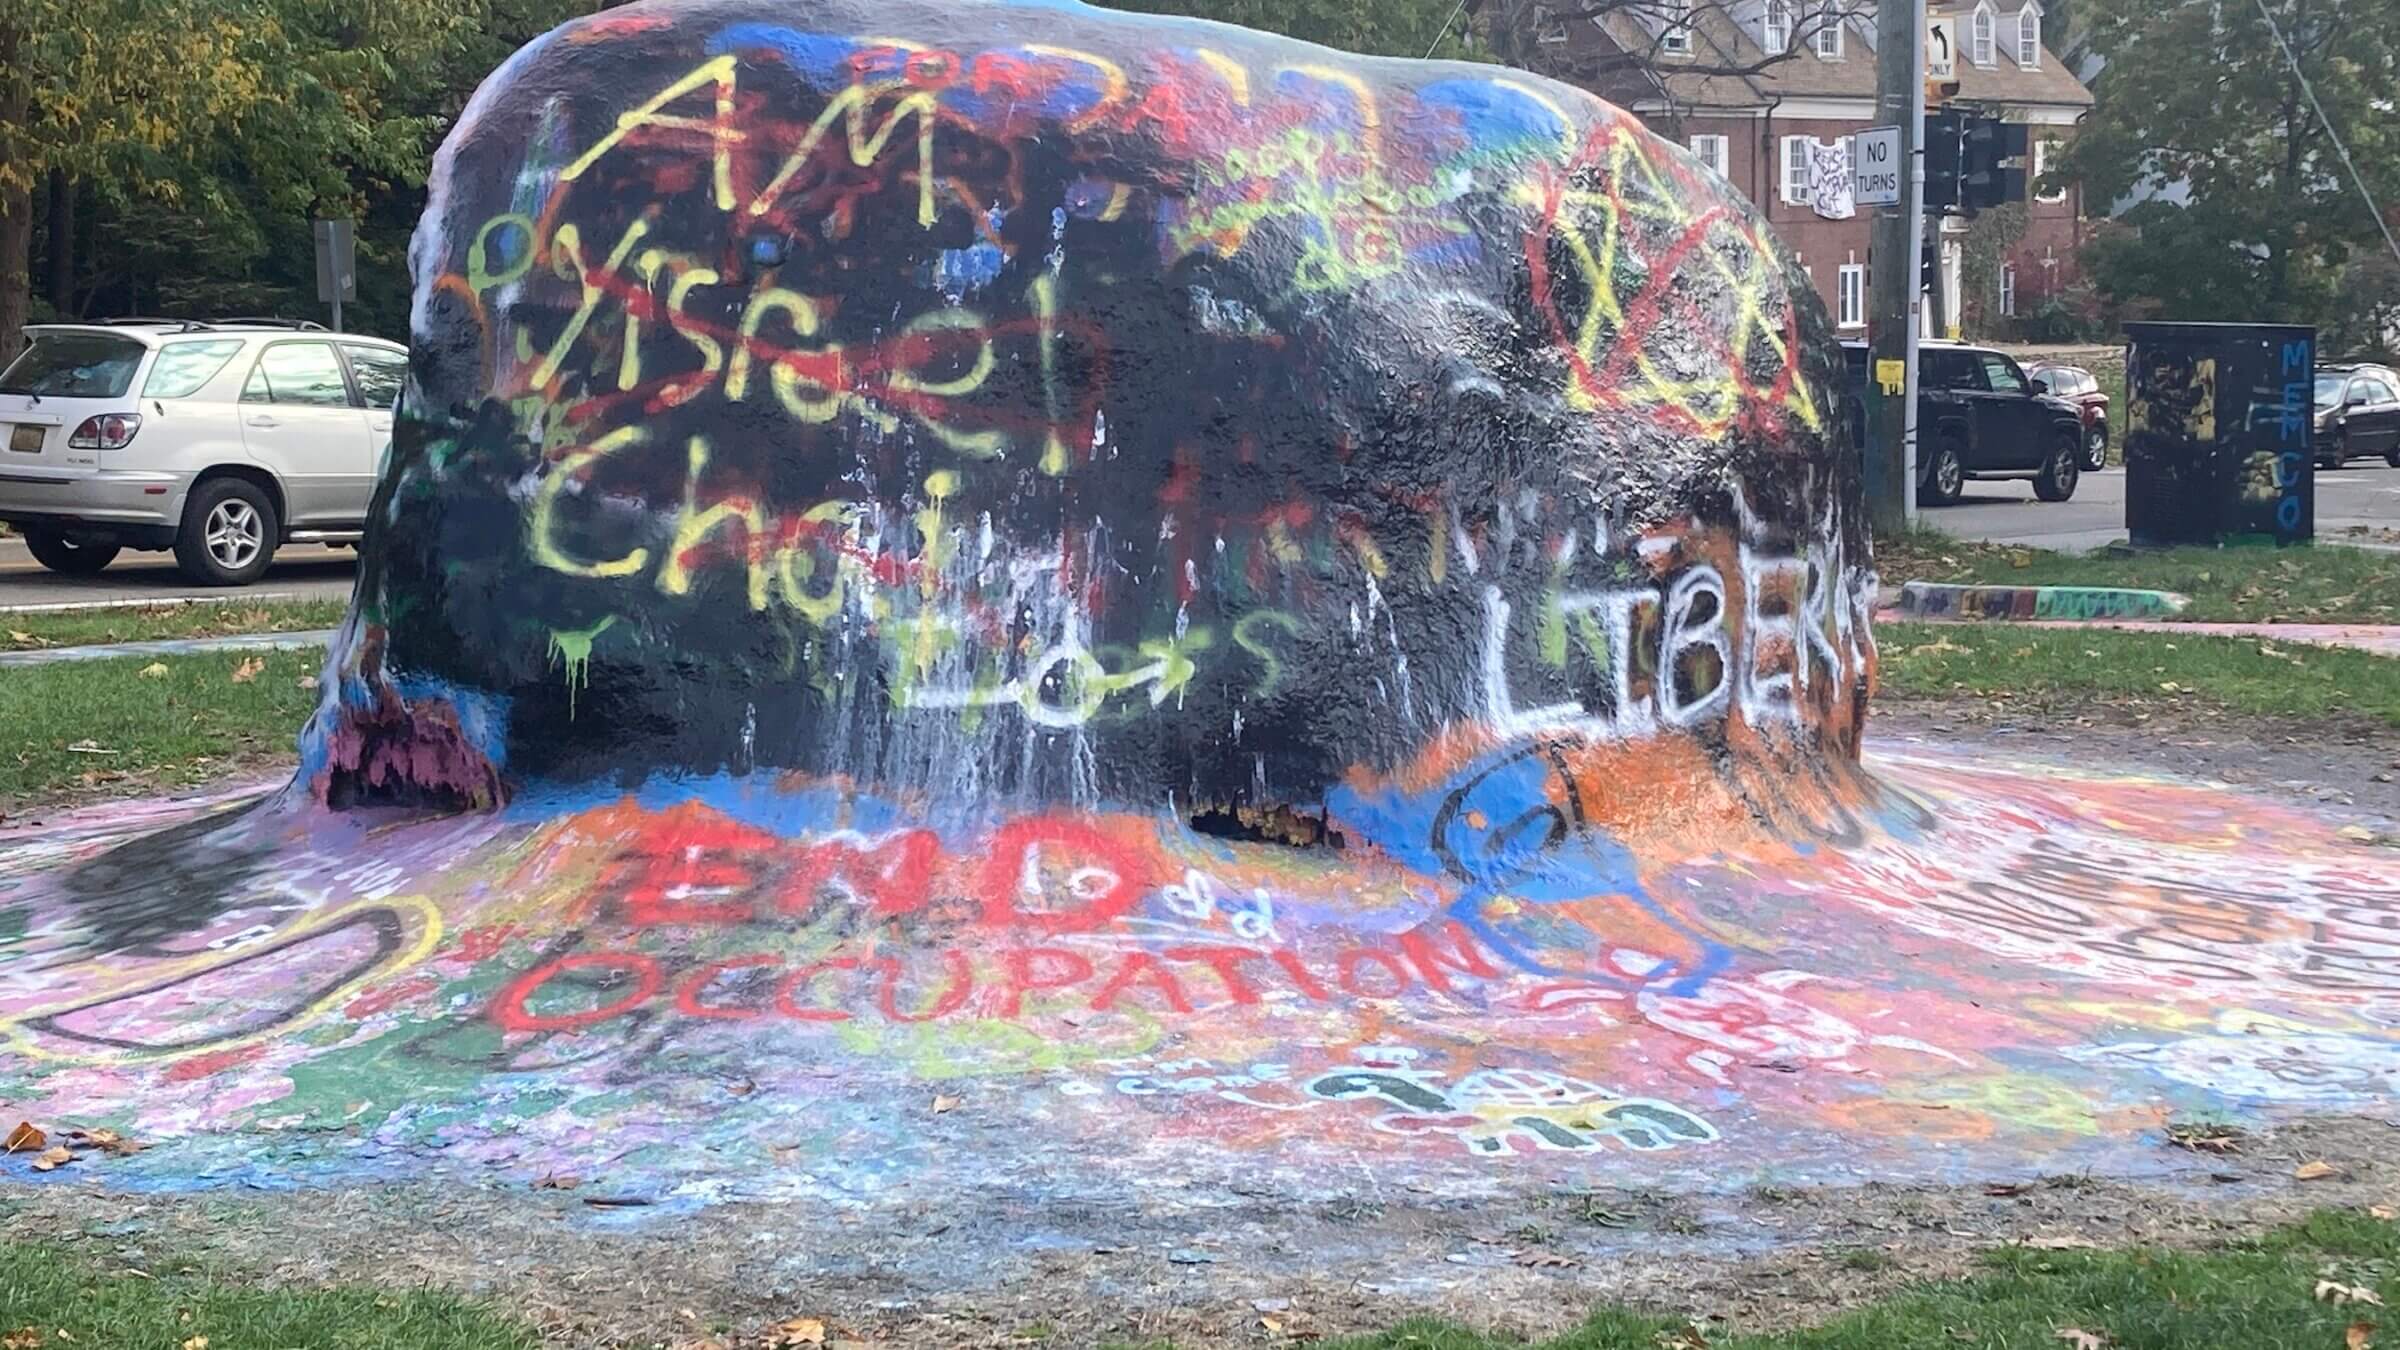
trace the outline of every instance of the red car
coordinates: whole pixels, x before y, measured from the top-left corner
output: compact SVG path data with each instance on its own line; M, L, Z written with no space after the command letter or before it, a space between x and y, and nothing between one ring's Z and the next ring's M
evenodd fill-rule
M2101 391L2096 379L2088 370L2067 364L2043 361L2028 364L2025 369L2029 378L2043 381L2051 395L2077 405L2082 419L2083 468L2097 471L2106 466L2109 440L2108 413L2110 398Z

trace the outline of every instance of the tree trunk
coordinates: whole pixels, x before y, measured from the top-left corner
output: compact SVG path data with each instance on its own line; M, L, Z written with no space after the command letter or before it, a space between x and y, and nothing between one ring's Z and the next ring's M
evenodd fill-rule
M76 267L76 184L63 169L53 168L48 179L48 215L46 229L47 273L47 294L53 310L62 318L73 314Z
M13 358L22 347L22 331L28 319L31 290L30 262L33 231L33 207L30 193L23 190L0 190L0 365Z

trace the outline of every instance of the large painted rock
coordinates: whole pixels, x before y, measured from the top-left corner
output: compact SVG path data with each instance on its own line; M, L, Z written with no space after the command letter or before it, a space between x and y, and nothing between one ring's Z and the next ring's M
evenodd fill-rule
M479 93L440 156L415 249L414 373L328 708L310 737L308 779L330 801L496 801L533 783L796 770L937 803L1155 807L1311 838L1346 807L1357 829L1479 746L1544 741L1594 813L1690 808L1692 792L1756 817L1847 782L1872 670L1854 460L1836 452L1836 367L1820 307L1754 212L1687 155L1584 92L1498 67L1362 59L1229 27L1050 4L901 0L708 0L633 6L571 25L515 58Z
M2387 1114L2399 1073L2388 922L2400 875L2314 817L2207 787L1999 766L1985 745L1858 760L1872 656L1864 550L1823 316L1752 214L1685 155L1578 92L1498 68L1365 61L1221 27L1050 4L690 0L619 8L547 37L492 78L442 154L418 245L413 378L347 627L289 792L237 815L160 805L0 836L0 1097L44 1125L102 1126L151 1146L28 1184L241 1185L429 1175L527 1187L560 1174L676 1209L736 1199L874 1201L915 1252L931 1205L956 1205L968 1265L1054 1244L991 1217L1176 1207L1218 1234L1246 1195L1265 1225L1363 1180L1374 1203L1785 1179L1937 1179L2156 1164L2165 1119L2345 1106ZM746 1247L823 1260L809 1234L727 1224Z

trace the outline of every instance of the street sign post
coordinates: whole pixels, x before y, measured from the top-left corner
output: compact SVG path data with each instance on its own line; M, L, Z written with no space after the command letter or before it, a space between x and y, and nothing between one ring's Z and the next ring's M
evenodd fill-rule
M1938 83L1956 81L1957 22L1955 17L1932 17L1927 21L1925 75L1928 80Z
M1955 17L1928 18L1924 27L1924 82L1926 102L1930 105L1941 105L1958 94L1960 86L1957 70L1957 29Z
M313 222L318 299L332 306L332 327L337 332L343 330L342 304L356 299L355 223L348 220L318 219Z
M1903 178L1902 173L1901 128L1895 125L1869 128L1855 133L1851 157L1854 202L1859 205L1898 205L1902 199Z

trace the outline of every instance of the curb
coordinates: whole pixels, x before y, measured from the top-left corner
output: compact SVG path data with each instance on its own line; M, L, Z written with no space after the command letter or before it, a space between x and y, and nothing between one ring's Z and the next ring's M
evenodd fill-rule
M1901 588L1898 610L1909 617L2002 620L2072 620L2161 618L2178 614L2189 604L2188 597L2165 591L2123 588L2064 586L2012 586L1907 582Z
M26 667L65 662L104 660L149 656L197 654L224 651L293 650L330 645L336 635L336 630L316 630L299 632L147 641L0 652L0 669Z

